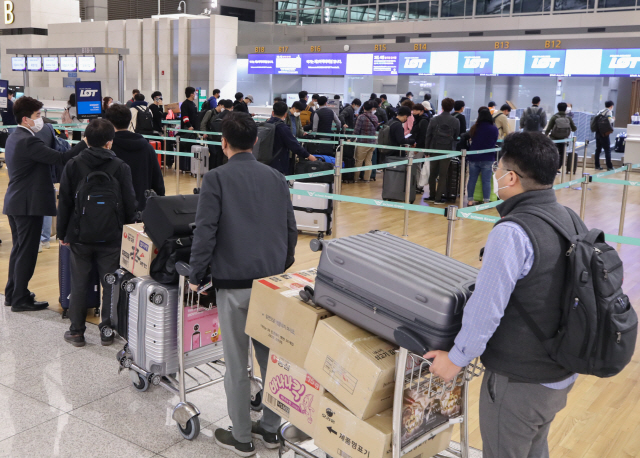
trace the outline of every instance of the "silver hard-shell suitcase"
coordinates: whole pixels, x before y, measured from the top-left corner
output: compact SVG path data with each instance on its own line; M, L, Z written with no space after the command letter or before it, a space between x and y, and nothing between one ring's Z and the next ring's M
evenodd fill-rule
M293 205L297 228L299 231L312 232L323 232L331 235L333 202L332 200L309 196L293 195ZM315 183L294 181L293 188L312 192L331 193L332 184L324 183Z
M209 166L210 152L208 146L204 145L193 145L191 148L191 152L193 155L191 162L191 174L195 177L199 176L200 178L209 171Z
M312 240L312 249L322 251L314 290L308 289L300 294L304 300L312 299L315 304L381 337L418 354L424 354L429 350L450 350L461 327L463 309L473 290L478 270L458 261L385 232L374 231L365 234L329 240Z

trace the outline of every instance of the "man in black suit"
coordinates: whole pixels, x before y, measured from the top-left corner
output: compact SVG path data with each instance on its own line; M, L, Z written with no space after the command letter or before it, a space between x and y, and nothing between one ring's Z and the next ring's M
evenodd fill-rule
M11 229L13 246L10 256L8 280L5 290L5 304L15 312L40 310L48 307L48 303L35 301L35 295L29 291L28 285L35 268L44 216L56 216L55 195L51 173L51 165L63 165L80 151L86 148L86 144L81 142L65 154L50 148L40 139L35 136L44 126L40 111L43 104L35 99L26 96L17 100L14 105L14 113L19 126L9 137L6 144L5 155L10 181L5 196L3 213L7 215Z

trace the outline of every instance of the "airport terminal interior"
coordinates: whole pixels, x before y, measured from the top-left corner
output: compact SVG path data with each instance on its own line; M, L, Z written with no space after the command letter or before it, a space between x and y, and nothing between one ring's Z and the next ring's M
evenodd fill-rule
M37 311L0 294L5 306L0 309L0 457L195 457L462 458L640 458L640 353L635 352L640 281L640 4L633 0L135 0L5 0L0 21L0 193L0 285L24 283L29 256L38 256L27 289L49 305ZM133 188L155 169L167 195L150 195L135 225L118 221L118 271L88 283L86 301L70 298L80 263L76 246L88 246L77 233L69 250L56 236L60 216L45 220L40 244L29 244L20 221L44 215L37 200L64 185L68 168L49 178L46 167L84 139L89 125L111 125L110 113L123 104L134 117L126 135L142 135L144 173L132 173ZM222 159L232 148L224 138L226 118L246 119L259 125L253 155L288 185L298 234L294 263L285 270L254 276L248 310L230 300L212 268L213 288L203 280L197 293L189 293L189 272L176 267L179 252L187 263L196 219L225 238L212 254L265 239L274 215L233 214L271 197L255 190L263 176L237 183L234 209L201 202L213 198L212 183L237 161ZM556 235L568 251L512 275L523 253L496 253L499 243L542 256L549 253L532 228L518 228L522 245L503 238L482 254L492 231L519 223L499 222L512 197L503 180L507 176L530 194L547 192L605 237L594 250ZM551 358L519 311L529 301L547 321L547 339L564 333L559 316L589 307L572 332L599 340L594 353L608 370L579 371ZM532 178L500 161L501 148L522 131L537 131L522 151L550 146L560 160L552 190L530 187ZM54 139L45 153L30 137L39 122L13 116L29 97L37 100ZM254 433L250 450L234 436L242 418L260 421L268 410L282 417L278 432ZM601 284L621 282L612 306L623 305L630 324L603 321ZM477 354L448 377L440 369L475 343L460 344L462 333L486 336ZM552 272L563 274L577 245L593 263L560 286ZM72 307L86 307L86 329L81 347L67 338ZM500 353L486 340L520 335L534 350ZM231 328L244 328L237 340L255 340L255 350L232 363ZM246 410L227 402L239 389L231 380L247 365ZM490 160L474 161L483 123L491 124ZM438 127L454 108L470 135ZM272 260L258 259L258 250L221 261L262 266ZM100 295L108 287L112 322L103 327ZM524 279L532 272L549 276L548 286L533 289ZM234 225L224 209L248 226L231 235L220 228ZM269 141L291 156L281 171ZM599 262L620 258L599 280ZM540 173L546 163L538 158L521 159ZM564 291L583 279L576 302ZM230 111L217 124L214 102ZM286 244L275 241L263 251L276 254ZM310 161L295 153L300 148L322 160ZM507 300L487 331L487 317ZM231 199L222 184L215 203ZM537 365L519 377L517 369L532 361ZM544 376L549 366L560 368L561 376ZM71 202L78 222L84 206ZM269 129L273 116L288 122ZM20 197L28 211L12 210ZM269 369L260 374L261 354ZM84 195L80 185L67 195ZM624 350L626 360L612 362Z

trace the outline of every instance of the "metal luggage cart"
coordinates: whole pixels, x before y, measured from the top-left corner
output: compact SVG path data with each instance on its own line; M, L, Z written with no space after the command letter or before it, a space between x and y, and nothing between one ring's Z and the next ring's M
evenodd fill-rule
M178 262L175 267L180 275L178 293L178 331L177 340L179 369L177 374L168 374L163 376L148 372L134 363L133 357L128 348L128 344L118 353L116 358L120 364L119 372L127 368L134 387L140 391L147 391L151 385L160 386L175 394L179 395L179 403L173 408L172 419L177 422L178 429L185 439L192 440L196 438L200 432L199 409L192 403L187 401L186 395L195 391L223 382L225 376L219 368L224 367L223 343L219 341L201 348L210 348L206 353L208 359L203 362L203 356L185 351L183 342L185 308L201 308L200 297L211 285L205 286L196 293L189 288L188 279L190 268L185 262ZM247 371L251 384L251 409L256 410L262 410L262 379L255 376L254 371L252 345L249 350Z
M447 447L446 452L461 458L469 458L468 429L468 384L473 378L478 377L485 371L478 358L459 372L452 382L446 383L440 378L430 373L429 368L432 362L420 356L400 347L397 355L396 370L396 381L393 406L392 458L400 458L455 424L460 424L460 450ZM462 400L459 411L445 422L426 432L402 446L402 423L404 394L407 389L415 393L422 393L430 397L441 397L447 393L451 393L456 387L461 387ZM318 458L307 450L303 443L312 439L289 423L285 423L280 428L279 432L281 440L279 451L280 458L288 448L304 458ZM447 458L438 453L435 457Z

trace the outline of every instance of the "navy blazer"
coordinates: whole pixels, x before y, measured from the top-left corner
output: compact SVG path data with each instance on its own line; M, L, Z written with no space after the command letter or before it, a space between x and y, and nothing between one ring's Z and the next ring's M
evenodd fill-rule
M17 216L56 216L56 203L55 194L51 172L51 165L63 165L87 146L82 141L66 153L61 153L49 147L39 138L23 127L18 127L7 139L5 150L5 156L9 177L9 184L5 196L3 214Z

